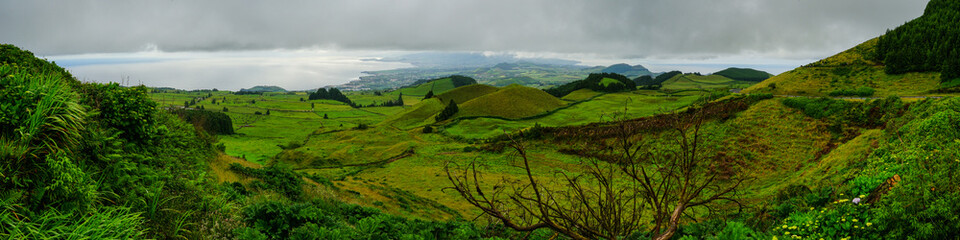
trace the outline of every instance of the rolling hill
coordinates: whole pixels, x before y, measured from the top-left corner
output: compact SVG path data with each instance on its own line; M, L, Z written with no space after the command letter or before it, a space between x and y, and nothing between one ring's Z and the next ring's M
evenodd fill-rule
M451 99L458 103L463 103L478 97L495 92L499 90L499 88L487 85L479 84L475 84L456 88L438 95L435 97L444 102L449 102Z
M960 28L960 4L955 1L933 0L928 3L924 15L890 31L880 37L869 40L841 53L778 75L745 90L749 93L767 93L789 95L825 96L840 91L864 88L870 88L875 90L874 96L893 96L926 95L947 92L956 92L960 81L955 79L960 73L960 41L956 36Z
M780 74L744 90L747 93L765 93L789 95L827 96L833 91L863 87L868 87L876 90L874 96L907 95L924 95L939 88L940 84L939 72L915 72L903 74L886 74L884 65L880 62L870 60L867 56L876 54L878 39L874 38L850 49L825 59Z
M630 77L646 75L650 75L654 74L642 65L633 65L633 66L623 63L619 64L615 64L605 68L600 72L605 73L614 73L626 76L630 76Z
M766 72L748 68L738 68L732 67L714 73L711 75L718 75L726 77L732 79L742 81L752 81L759 82L767 79L774 76Z
M241 88L238 92L287 92L287 90L277 86L256 86L249 89L245 89Z
M741 88L749 86L756 83L756 82L734 80L720 75L712 75L704 76L693 74L679 74L661 83L661 89L673 91L679 90L700 89L736 88Z
M507 118L520 118L532 116L555 109L566 104L563 101L539 89L516 85L512 85L499 89L498 91L475 98L459 105L460 111L454 116L458 117L471 116L497 116Z
M433 91L434 94L440 94L458 87L477 83L475 79L457 75L435 79L418 81L408 86L392 91L387 94L399 94L415 96L425 96L428 92Z

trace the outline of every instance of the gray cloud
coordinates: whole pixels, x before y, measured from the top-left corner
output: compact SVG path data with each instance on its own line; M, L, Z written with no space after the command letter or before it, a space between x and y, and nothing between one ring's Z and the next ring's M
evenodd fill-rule
M513 1L503 0L481 1L414 0L398 1L347 0L339 1L242 1L230 0L208 1L18 1L0 1L0 42L12 43L43 55L138 51L154 45L165 51L221 51L304 48L309 47L384 50L413 50L584 53L630 58L705 58L729 55L749 55L792 59L822 57L850 47L921 15L927 0L691 0L599 1L555 0Z

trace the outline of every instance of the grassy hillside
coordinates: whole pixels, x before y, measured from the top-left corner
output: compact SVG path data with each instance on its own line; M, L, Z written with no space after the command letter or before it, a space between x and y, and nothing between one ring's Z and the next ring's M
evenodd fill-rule
M755 84L755 82L743 81L734 80L723 76L717 75L700 76L693 74L679 74L661 83L661 90L671 91L701 89L707 90L712 89L742 88L744 88Z
M383 123L387 125L395 126L400 128L407 129L429 123L433 122L433 116L443 110L446 105L437 98L429 98L397 114L386 119Z
M436 97L443 102L448 102L452 100L458 103L463 103L478 97L488 94L493 93L499 90L499 88L487 85L481 84L474 84L457 88L443 93L436 96Z
M562 100L575 101L580 101L588 99L597 95L602 94L602 93L597 92L590 89L581 89L572 92L561 98Z
M766 72L748 68L735 68L731 67L714 73L711 75L718 75L726 77L734 80L743 81L748 81L759 82L774 76Z
M458 76L453 76L423 81L418 81L411 85L389 92L390 95L397 95L399 94L417 96L424 96L431 91L436 95L453 89L458 87L472 84L476 84L476 80L468 77Z
M933 72L918 72L902 74L886 74L885 66L878 62L871 60L868 56L876 54L876 46L879 39L872 39L855 47L830 57L775 76L745 90L746 93L767 93L787 95L825 96L834 91L845 89L854 89L862 87L869 87L876 90L874 96L888 96L895 95L904 96L925 95L941 87L939 73Z
M562 101L539 89L515 85L511 85L500 89L495 92L478 97L458 105L460 110L455 117L476 116L497 116L507 118L519 118L531 116L546 112L566 104Z

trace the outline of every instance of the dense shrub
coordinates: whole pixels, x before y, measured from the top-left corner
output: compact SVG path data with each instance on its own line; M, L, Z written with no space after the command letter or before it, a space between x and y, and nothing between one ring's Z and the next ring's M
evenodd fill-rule
M562 97L574 91L581 89L589 89L602 92L610 92L631 91L636 89L636 83L628 78L622 75L614 73L592 73L587 78L545 90L548 93L556 97ZM606 84L608 85L601 84L604 79L613 79L620 84Z
M207 159L214 154L210 138L201 138L193 127L172 115L156 111L156 104L147 98L143 87L123 87L116 84L82 84L61 72L45 72L56 66L40 60L8 57L31 55L24 51L20 55L6 52L2 55L7 61L0 66L0 133L0 216L0 238L96 238L113 239L136 238L199 238L197 227L200 220L196 215L208 215L210 203L200 185Z
M142 141L148 140L149 137L156 133L156 124L157 104L151 100L147 94L148 89L142 86L134 87L123 87L116 83L105 84L93 83L82 84L80 91L85 94L84 103L85 104L99 110L100 115L96 118L110 127L120 130L123 137L127 139Z
M304 182L299 175L290 169L274 166L269 166L261 169L245 167L237 163L233 163L229 167L230 170L244 175L257 178L265 184L265 190L274 190L285 195L286 196L291 199L300 199L303 191L300 185Z
M875 94L875 89L868 87L858 87L860 88L852 89L838 89L830 92L828 96L847 96L868 97L873 96L874 92Z
M172 111L172 113L178 116L185 121L190 123L199 128L211 134L234 134L232 119L227 115L221 112L216 112L201 110L195 110L177 109Z

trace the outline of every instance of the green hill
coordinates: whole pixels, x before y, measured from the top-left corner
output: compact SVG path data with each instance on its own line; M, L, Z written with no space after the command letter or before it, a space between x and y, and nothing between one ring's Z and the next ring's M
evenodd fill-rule
M456 75L453 76L442 78L428 80L418 81L410 85L391 92L388 94L400 94L412 96L425 96L428 92L433 91L434 95L439 94L459 87L478 83L473 78Z
M444 109L446 105L437 98L431 98L422 101L406 110L395 115L383 121L383 123L397 127L406 129L422 125L433 121L433 116Z
M474 84L456 88L451 90L435 96L443 102L449 102L451 99L458 103L463 103L480 96L496 92L499 88L487 85L479 84Z
M674 91L679 90L702 89L714 89L737 88L743 88L754 84L757 82L741 81L735 80L719 75L712 75L704 76L693 74L679 74L661 83L661 89Z
M594 91L590 89L581 89L574 91L561 98L562 100L575 101L580 101L588 99L597 95L601 94L601 93Z
M238 92L287 92L287 90L277 86L256 86L249 89L245 89L241 88Z
M910 95L923 95L940 92L955 92L960 84L960 80L955 80L960 74L960 38L955 37L960 33L960 2L944 0L932 0L928 4L923 16L913 20L877 38L869 40L850 49L827 58L778 75L745 90L745 92L796 95L824 96L840 92L869 88L875 90L873 96Z
M742 81L750 81L759 82L767 79L774 76L766 72L748 68L736 68L732 67L714 73L711 75L718 75L726 77L732 79Z
M866 56L876 55L878 39L874 38L850 49L830 57L777 75L744 90L745 93L766 93L788 95L826 96L835 91L868 87L876 90L873 96L908 95L923 95L940 88L940 74L935 72L917 72L893 75L885 73L885 67L882 63L871 60Z
M475 98L459 105L460 112L455 117L474 116L497 116L507 118L519 118L531 116L555 109L566 104L563 101L539 89L516 85L512 85L499 89L498 91Z
M605 73L614 73L626 76L634 76L650 75L654 74L646 68L641 65L636 65L632 66L624 63L615 64L605 68L600 72Z
M591 73L587 78L544 90L551 95L558 97L562 97L574 91L581 89L589 89L602 92L610 92L631 91L636 89L636 86L634 82L628 78L622 75L614 73ZM618 82L622 84L609 84L613 82Z
M642 76L634 79L635 84L639 86L646 85L659 85L673 77L677 75L684 74L679 71L672 71L665 73L661 74L654 78L647 76Z

